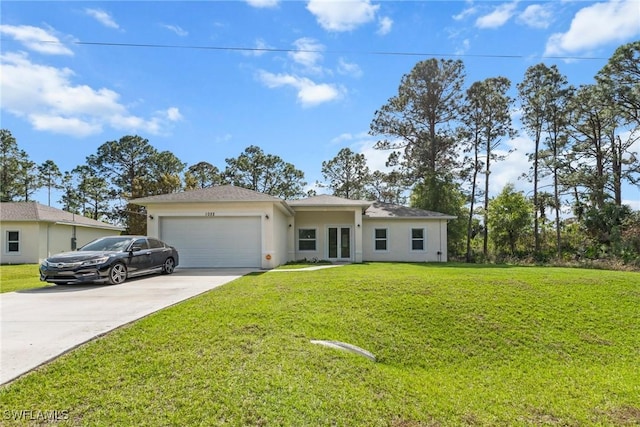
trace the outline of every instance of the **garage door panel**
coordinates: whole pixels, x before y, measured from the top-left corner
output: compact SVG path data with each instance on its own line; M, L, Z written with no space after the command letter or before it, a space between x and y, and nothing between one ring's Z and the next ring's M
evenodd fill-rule
M184 267L261 267L261 240L260 217L197 217L168 217L161 219L160 238L178 249L180 257L180 265Z

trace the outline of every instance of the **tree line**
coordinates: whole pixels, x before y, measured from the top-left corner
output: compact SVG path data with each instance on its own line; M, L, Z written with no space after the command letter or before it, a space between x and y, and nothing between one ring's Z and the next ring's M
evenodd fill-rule
M365 156L344 147L333 159L322 162L323 181L315 184L337 196L404 204L458 216L449 226L450 257L478 261L502 257L532 257L539 260L572 257L596 258L613 257L640 264L640 213L623 204L623 183L639 188L640 162L631 147L640 137L640 41L620 46L595 77L595 83L573 87L555 65L536 64L527 69L521 82L515 85L516 98L509 96L513 84L502 75L465 85L465 69L462 60L431 59L418 62L408 74L402 76L397 93L374 113L369 134L379 138L375 148L389 152L387 164L392 172L369 171ZM0 197L2 201L28 201L38 189L46 188L50 198L53 189L62 191L62 208L79 214L123 224L129 233L144 233L146 217L143 207L129 203L129 199L225 184L236 185L290 200L314 193L305 191L304 173L280 158L252 145L235 158L226 158L224 170L204 161L188 166L169 151L158 151L141 136L126 136L103 144L83 164L63 174L51 159L37 166L18 145L9 130L1 130ZM491 172L508 154L501 150L504 142L518 135L512 120L516 110L520 115L521 129L534 143L529 158L531 168L520 177L532 185L526 195L508 185L492 199ZM638 191L626 197L637 197Z

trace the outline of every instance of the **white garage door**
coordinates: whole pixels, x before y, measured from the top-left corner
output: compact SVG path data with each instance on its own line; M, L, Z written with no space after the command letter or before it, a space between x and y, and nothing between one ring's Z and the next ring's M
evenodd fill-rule
M167 217L161 218L160 231L160 238L177 249L179 253L180 267L261 267L261 233L259 217Z

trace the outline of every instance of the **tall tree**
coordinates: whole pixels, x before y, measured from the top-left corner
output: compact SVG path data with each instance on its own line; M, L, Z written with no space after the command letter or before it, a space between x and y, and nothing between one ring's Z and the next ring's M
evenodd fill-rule
M66 171L63 176L62 181L62 188L63 192L61 197L59 201L62 205L62 209L66 211L78 214L81 214L81 203L80 196L77 189L73 172Z
M568 82L565 76L559 73L556 68L552 68L546 79L546 89L549 93L546 100L545 113L546 135L545 142L546 150L543 164L552 176L553 186L554 204L558 207L555 211L556 255L560 257L562 248L561 239L561 222L560 218L561 194L561 179L563 164L563 160L569 137L569 111L575 90Z
M463 115L467 130L468 139L474 154L473 162L472 185L473 190L472 199L472 205L475 197L475 181L482 166L485 177L484 190L484 202L483 253L486 258L488 254L488 211L490 187L490 176L492 162L502 160L505 156L499 155L496 151L504 137L513 137L516 133L512 127L510 110L513 100L506 94L510 87L510 81L504 77L493 77L473 84L467 92L466 114ZM470 211L467 226L467 250L470 251L470 243L473 221L473 211Z
M549 107L555 104L558 96L558 83L563 81L559 71L555 65L550 67L541 63L527 68L523 81L517 85L518 93L522 110L522 124L527 133L532 137L534 144L534 150L529 156L532 171L530 178L533 183L533 202L537 207L539 194L539 182L541 178L540 167L540 161L541 147L544 135L549 127L548 122L552 113ZM536 255L540 252L539 216L536 210L534 214L534 246Z
M471 247L471 240L476 234L476 229L474 221L476 199L481 192L478 188L478 176L481 172L484 166L481 154L485 116L482 99L480 96L482 93L482 83L476 82L467 90L466 95L465 103L462 109L461 120L462 124L459 130L460 139L464 142L464 152L468 153L465 157L464 166L462 172L462 176L467 178L470 182L471 187L469 197L469 208L466 231L466 261L470 262L472 258Z
M619 207L622 203L622 181L626 180L637 185L640 181L640 160L635 153L631 152L631 148L640 137L640 40L619 47L607 63L596 76L597 84L606 95L605 99L607 109L614 118L615 128L607 136L611 147L612 167L612 187L614 202Z
M599 72L596 77L598 83L606 85L612 89L612 97L620 110L628 122L633 122L636 126L640 126L640 41L636 41L620 46L614 53L605 66Z
M329 187L335 196L342 197L349 199L362 199L366 197L366 189L371 179L370 171L366 163L366 159L363 154L355 153L349 148L342 148L334 158L328 161L323 161L321 171L324 179L328 183L320 185Z
M143 207L126 202L130 199L145 196L141 182L153 182L152 166L158 151L150 145L148 140L138 136L125 136L117 140L106 142L99 147L95 155L90 155L87 159L87 165L95 170L97 176L106 177L117 190L117 196L122 199L122 203L115 213L124 224L129 234L146 234L146 214Z
M571 115L570 120L572 127L572 136L575 141L568 156L568 160L573 166L573 179L576 184L585 188L588 199L587 204L597 209L602 208L609 197L607 193L607 182L609 178L609 151L606 135L613 131L614 125L613 118L604 107L607 102L601 87L596 85L585 85L580 87L575 95L570 110Z
M75 168L72 172L75 176L77 184L72 194L77 198L76 203L79 204L79 213L84 216L97 220L106 220L113 216L111 209L110 202L117 194L116 190L110 187L105 178L97 175L95 170L86 165L82 165Z
M445 176L450 174L456 161L455 140L451 135L450 122L456 121L463 94L462 90L465 75L462 60L444 60L429 59L416 64L410 73L403 76L397 94L377 111L370 126L370 135L382 135L386 138L378 142L375 147L384 150L393 150L390 160L392 163L399 160L405 172L413 182L434 176ZM433 206L434 211L439 207Z
M248 147L236 158L225 158L227 165L224 174L231 184L285 199L290 199L303 196L305 183L304 178L304 173L291 164L286 162L278 156L264 153L262 149L253 145Z
M397 171L393 171L386 173L376 170L371 174L371 178L367 188L367 192L366 199L401 205L406 203L406 198L405 193L407 186L401 173Z
M182 189L182 181L180 176L184 170L186 165L175 156L172 152L166 151L158 152L151 156L150 173L146 178L137 180L143 187L136 191L147 196L153 195L168 194L177 192Z
M51 193L53 189L62 189L62 180L63 176L59 168L53 160L47 160L37 167L39 172L42 185L47 189L48 201L48 205L51 206Z
M8 129L0 129L0 202L7 202L14 201L21 192L19 189L19 184L17 180L18 174L20 167L20 151L16 140Z
M41 187L42 183L38 175L38 169L36 163L30 160L27 153L21 149L18 154L18 167L16 179L17 189L20 193L19 200L26 202L31 201L31 196Z
M203 161L188 167L187 171L185 174L185 185L186 189L205 188L211 187L222 184L223 181L223 177L218 168L210 163Z

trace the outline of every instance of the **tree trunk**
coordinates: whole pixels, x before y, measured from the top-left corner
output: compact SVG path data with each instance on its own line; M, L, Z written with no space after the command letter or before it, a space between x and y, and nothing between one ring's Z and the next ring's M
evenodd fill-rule
M483 254L486 260L488 254L488 215L489 193L489 186L490 164L490 159L491 153L490 142L487 142L487 153L485 175L485 183L484 206L484 217L483 240Z

